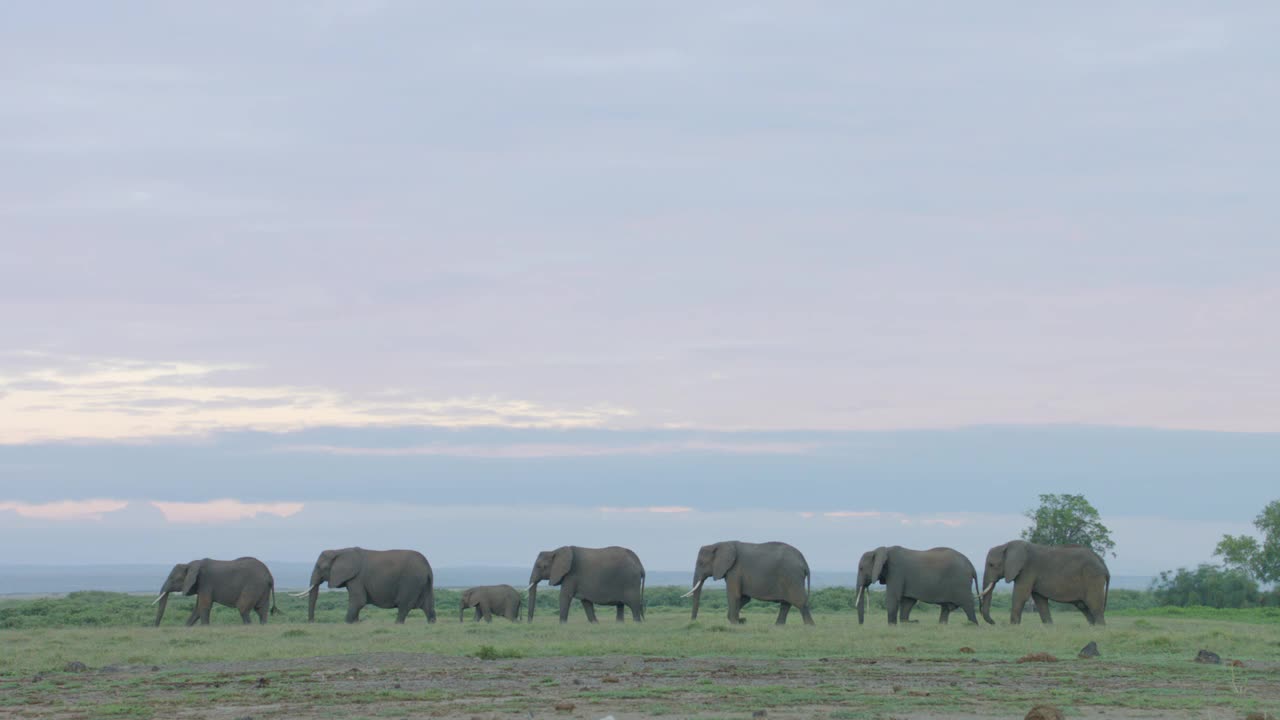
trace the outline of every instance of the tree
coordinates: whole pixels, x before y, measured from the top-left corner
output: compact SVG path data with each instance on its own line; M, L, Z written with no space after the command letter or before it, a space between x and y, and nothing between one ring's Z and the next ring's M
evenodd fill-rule
M1106 526L1101 523L1099 513L1082 495L1062 494L1040 494L1040 507L1027 511L1026 515L1032 522L1031 526L1023 530L1021 537L1026 540L1042 544L1056 545L1063 544L1079 544L1089 547L1101 557L1110 551L1113 557L1115 544Z
M1247 535L1232 536L1225 534L1215 549L1214 556L1222 556L1224 564L1228 567L1245 572L1259 582L1264 583L1280 582L1280 500L1275 500L1268 504L1255 518L1254 525L1263 535L1262 541Z
M1224 569L1208 564L1202 564L1194 570L1181 568L1176 571L1163 571L1152 585L1153 594L1160 605L1191 606L1203 606L1219 608L1241 608L1257 606L1261 601L1258 585L1246 572L1231 568Z

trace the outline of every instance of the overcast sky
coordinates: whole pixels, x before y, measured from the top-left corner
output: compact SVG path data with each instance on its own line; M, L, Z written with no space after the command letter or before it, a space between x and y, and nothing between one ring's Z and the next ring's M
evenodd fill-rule
M1056 8L1000 3L733 3L122 2L52 2L0 6L0 538L49 537L30 562L72 562L178 553L307 559L328 544L411 542L388 526L418 516L450 563L526 564L543 544L608 542L598 523L641 552L654 531L651 566L684 567L699 543L735 535L811 541L823 567L838 568L868 544L964 544L972 556L1016 533L1037 492L1085 491L1118 526L1137 528L1112 564L1140 574L1207 559L1218 534L1242 531L1271 494L1280 460L1280 201L1280 85L1280 8L1271 2L1087 2ZM447 544L454 531L488 519L499 529L474 545ZM866 443L896 447L867 461Z

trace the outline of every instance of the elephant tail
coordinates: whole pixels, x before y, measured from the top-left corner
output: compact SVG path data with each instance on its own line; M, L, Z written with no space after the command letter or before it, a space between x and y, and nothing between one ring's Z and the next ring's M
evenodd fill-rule
M274 615L278 613L278 609L276 605L276 594L273 582L269 588L271 596L271 601L270 614Z
M1109 586L1110 578L1109 574L1105 577L1104 586L1103 611L1105 612L1107 605L1109 590Z

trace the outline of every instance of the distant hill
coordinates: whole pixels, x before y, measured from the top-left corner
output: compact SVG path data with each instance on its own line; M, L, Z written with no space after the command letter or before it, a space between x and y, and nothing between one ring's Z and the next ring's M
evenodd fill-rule
M129 564L124 565L51 566L31 565L0 565L0 596L56 595L85 590L97 590L117 592L157 592L171 565ZM507 583L521 589L528 582L529 567L460 566L435 568L438 587L460 588L481 585ZM304 589L309 581L311 562L268 562L280 590ZM691 583L692 570L649 570L646 581L649 586L671 585L686 586ZM850 586L854 584L854 572L819 571L813 572L812 587ZM1147 589L1152 578L1148 576L1115 576L1112 581L1112 589Z

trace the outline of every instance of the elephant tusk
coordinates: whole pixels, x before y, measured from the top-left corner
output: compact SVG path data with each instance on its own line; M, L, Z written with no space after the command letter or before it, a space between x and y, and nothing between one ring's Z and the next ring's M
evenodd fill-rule
M980 596L984 596L991 592L997 582L993 581L984 588L980 594Z
M529 585L525 588L523 592L527 592L533 588L539 583L535 582Z
M685 594L680 597L683 598L687 598L693 595L702 585L705 581L705 578L697 583Z
M303 591L295 593L290 594L291 597L302 597L306 596L314 589L318 587L318 585L314 585Z
M153 601L150 605L155 605L162 599L166 596L167 592L161 592Z
M854 602L855 607L860 603L864 593L865 587L859 587L858 592L855 598L855 604Z

